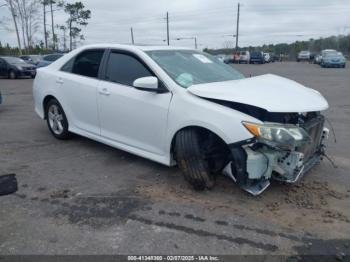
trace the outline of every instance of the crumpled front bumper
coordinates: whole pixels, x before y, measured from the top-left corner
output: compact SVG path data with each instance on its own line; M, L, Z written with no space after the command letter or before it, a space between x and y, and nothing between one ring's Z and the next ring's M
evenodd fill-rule
M328 139L329 132L328 128L324 128L324 120L322 119L319 121L315 121L304 127L311 136L312 143L303 146L292 151L286 151L276 148L271 148L270 146L261 144L257 146L253 143L242 145L239 150L236 146L232 146L231 151L234 160L230 162L223 170L223 174L229 177L241 186L240 187L253 195L260 195L270 184L271 179L282 181L288 183L294 183L301 179L310 169L320 162L323 153L325 149L324 141Z

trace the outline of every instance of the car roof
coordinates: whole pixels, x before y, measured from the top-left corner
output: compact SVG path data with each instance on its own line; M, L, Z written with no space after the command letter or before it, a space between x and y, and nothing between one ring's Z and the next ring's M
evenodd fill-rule
M144 51L164 50L193 50L193 48L179 47L163 45L140 45L120 44L111 44L105 43L107 44L100 44L86 45L82 47L85 48L121 48L136 49Z
M0 56L0 58L17 58L19 57L13 56Z

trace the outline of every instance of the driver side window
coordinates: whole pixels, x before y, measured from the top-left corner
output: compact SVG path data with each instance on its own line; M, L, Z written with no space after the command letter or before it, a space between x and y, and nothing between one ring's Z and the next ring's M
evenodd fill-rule
M154 76L154 74L141 62L133 56L127 54L115 52L111 51L107 64L106 73L106 80L129 86L133 86L133 82L137 79L143 77Z

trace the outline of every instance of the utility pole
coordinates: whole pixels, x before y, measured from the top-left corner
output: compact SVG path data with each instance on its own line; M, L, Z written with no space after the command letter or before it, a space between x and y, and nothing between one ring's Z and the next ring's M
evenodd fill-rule
M55 45L56 39L54 29L54 25L53 10L52 8L53 0L50 0L50 4L51 18L52 29L53 43L53 50L55 50Z
M169 30L169 15L167 11L166 15L167 29L167 44L169 47L170 43Z
M131 26L131 37L132 45L134 45L134 38L133 29Z
M240 11L240 3L238 3L237 17L237 21L236 34L236 52L238 51L238 47L239 33L239 27Z
M194 37L195 43L195 49L199 48L198 47L197 42L197 37Z
M47 48L47 37L46 22L46 1L44 0L43 3L43 8L44 24L44 33L45 45L46 50Z
M19 54L22 55L22 50L21 43L19 35L18 25L17 24L16 15L13 4L12 0L11 0L7 3L9 3L12 17L14 22L16 33L18 44L19 50Z

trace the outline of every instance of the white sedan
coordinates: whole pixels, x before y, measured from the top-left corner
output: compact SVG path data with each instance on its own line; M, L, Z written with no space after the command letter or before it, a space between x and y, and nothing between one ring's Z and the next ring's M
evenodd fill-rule
M224 174L229 177L243 189L255 195L259 194L267 188L271 179L275 179L291 183L296 181L312 167L319 162L324 150L324 142L329 132L324 126L324 118L320 112L328 108L328 103L320 93L288 79L270 74L247 78L233 68L202 52L185 48L117 45L92 45L77 49L61 58L47 67L38 70L33 87L35 110L39 116L47 121L47 125L53 136L59 139L68 139L74 133L158 162L169 166L177 164L182 170L186 179L197 189L201 190L214 187L216 175Z

